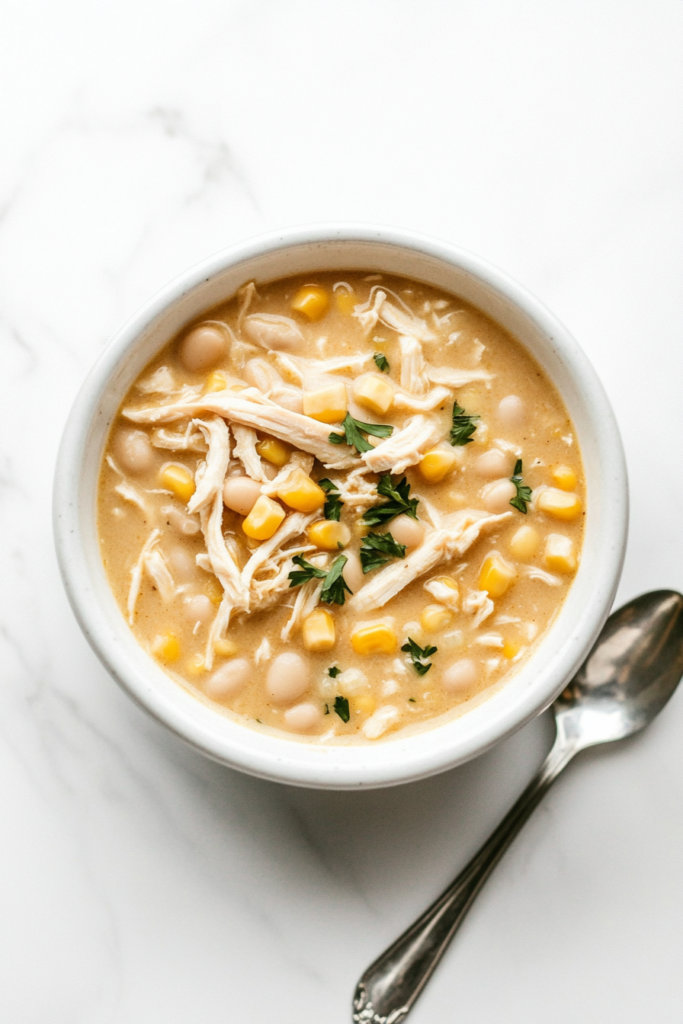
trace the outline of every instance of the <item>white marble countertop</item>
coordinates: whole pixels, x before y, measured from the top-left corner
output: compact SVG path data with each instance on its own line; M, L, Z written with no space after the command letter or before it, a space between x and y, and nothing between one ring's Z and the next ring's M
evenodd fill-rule
M633 527L619 599L659 586L683 589L681 436L683 427L682 52L683 9L678 2L415 2L334 3L197 0L192 6L125 0L116 4L37 3L4 5L1 39L0 288L0 517L0 816L1 1020L18 1024L309 1024L349 1024L351 991L360 972L460 868L530 777L550 743L550 723L540 719L485 757L431 781L383 792L331 794L290 789L240 776L188 750L130 703L95 660L70 613L58 578L50 529L50 489L59 434L76 389L108 336L148 295L192 262L238 239L283 225L324 220L368 220L406 226L449 239L499 264L542 298L574 332L602 376L621 424L631 476ZM536 1024L677 1024L681 1021L680 952L683 936L683 692L645 735L574 764L526 828L482 895L410 1021Z

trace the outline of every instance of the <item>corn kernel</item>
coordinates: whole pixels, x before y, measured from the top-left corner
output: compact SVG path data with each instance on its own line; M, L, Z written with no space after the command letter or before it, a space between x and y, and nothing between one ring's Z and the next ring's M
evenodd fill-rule
M516 572L514 567L497 553L493 552L485 560L482 567L479 580L479 589L487 591L490 597L495 599L503 595L516 578Z
M561 489L567 491L572 491L576 487L577 481L576 474L573 469L565 465L561 465L553 468L551 475L554 483Z
M328 651L334 647L336 639L336 635L334 619L331 613L325 609L318 608L304 619L302 626L302 640L304 648L312 652L323 652Z
M168 464L162 470L159 478L161 486L171 491L183 501L188 502L195 491L195 484L193 475L186 466L179 464Z
M300 469L291 472L287 480L278 491L278 496L289 506L299 511L309 513L321 508L325 501L325 493L315 482Z
M532 527L528 525L524 525L517 530L509 542L509 548L512 556L522 561L529 561L534 557L538 550L540 539L536 530Z
M377 704L375 698L370 694L360 694L351 698L349 702L353 711L357 714L371 715L376 710Z
M322 287L315 285L308 285L299 289L292 300L291 307L293 310L302 314L309 320L314 321L321 319L327 311L329 303L328 293Z
M257 441L255 448L259 456L274 465L281 468L288 462L291 454L291 449L279 439L271 438L268 438Z
M514 659L521 649L519 644L510 640L506 640L502 649L502 653L504 657L510 660Z
M154 656L159 660L167 663L175 661L180 657L180 645L176 635L168 631L167 633L156 636L152 642L151 649Z
M388 654L395 652L397 641L395 632L387 623L376 623L356 630L351 636L351 642L354 652L361 655Z
M436 448L428 451L422 458L418 467L421 474L426 481L433 483L441 482L457 466L458 458L454 451L449 451L444 448Z
M353 291L348 291L344 289L337 289L334 294L335 296L335 301L338 311L344 315L350 315L358 301L357 297Z
M425 607L421 613L420 620L423 629L428 632L438 632L448 627L453 622L453 614L449 609L442 605L438 604L430 604Z
M570 521L575 519L581 514L582 504L577 494L554 488L548 487L541 492L536 502L536 507L545 514L553 518L564 521Z
M545 563L550 570L568 575L576 572L577 562L573 544L570 538L560 534L549 534L546 540L544 556Z
M216 655L220 657L232 657L237 653L239 649L237 644L230 640L226 639L219 639L214 641L213 648Z
M205 392L217 392L227 389L227 380L224 374L219 371L213 371L207 378L205 385Z
M242 522L242 528L247 537L260 541L268 539L274 535L285 517L285 512L279 504L265 495L260 495L249 514Z
M382 415L386 413L392 404L394 396L394 390L390 382L375 374L371 374L360 378L355 383L353 389L354 396L358 403L376 414Z
M189 675L199 675L205 671L205 664L203 656L200 654L195 654L187 661L185 667Z
M217 579L213 576L209 578L206 587L207 595L214 605L218 605L221 603L223 596L223 591Z
M351 533L348 526L340 522L328 520L322 520L311 525L308 530L308 536L311 542L321 549L334 551L346 547L351 539Z
M348 407L346 388L344 384L340 382L314 391L305 391L303 397L303 410L304 414L321 422L330 424L342 421L346 415Z

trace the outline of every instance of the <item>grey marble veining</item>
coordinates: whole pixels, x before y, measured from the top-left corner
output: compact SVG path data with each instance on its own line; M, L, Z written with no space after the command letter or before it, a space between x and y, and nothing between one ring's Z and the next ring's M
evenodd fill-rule
M2 30L0 206L0 800L0 928L3 969L0 1020L20 1024L242 1024L347 1024L353 985L361 971L461 867L539 764L551 740L543 718L472 764L422 783L382 792L328 794L281 787L238 775L200 757L146 718L111 682L79 634L58 580L50 529L50 492L58 435L81 380L112 332L149 294L191 263L235 240L286 224L336 219L385 221L439 235L489 257L539 294L576 334L603 378L623 431L632 484L632 530L620 599L657 586L683 588L681 437L683 368L680 229L683 200L681 7L670 0L643 6L614 3L359 3L201 1L188 8L125 0L115 6L39 2L6 8ZM608 1020L678 1024L683 841L683 698L678 697L649 732L618 750L586 756L568 772L498 870L411 1018L419 1022L598 1024Z

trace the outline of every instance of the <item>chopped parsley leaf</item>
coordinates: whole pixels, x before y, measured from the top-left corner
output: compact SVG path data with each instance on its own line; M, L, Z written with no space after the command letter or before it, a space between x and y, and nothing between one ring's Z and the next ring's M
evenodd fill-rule
M307 561L301 556L297 554L292 560L294 564L300 566L300 570L294 570L288 574L288 578L290 581L290 589L302 585L315 578L325 579L327 575L326 571L315 566Z
M346 556L340 555L334 561L327 572L325 580L320 596L320 600L325 603L343 605L345 602L345 591L351 594L353 593L344 579L343 574L343 570L344 566L348 560Z
M431 662L425 664L425 659L429 658L438 651L438 647L428 645L422 649L412 638L408 637L407 642L401 648L402 651L409 654L413 663L413 666L420 676L424 675L429 671L432 666Z
M390 369L389 363L385 355L381 353L375 353L373 357L375 363L380 371L385 373L389 373Z
M382 534L371 532L361 539L360 559L362 568L364 574L387 563L390 558L405 558L407 546L397 543L390 532Z
M340 695L335 698L334 705L334 710L344 723L348 723L350 716L349 704L348 699Z
M522 471L523 467L521 458L516 461L513 475L510 479L516 488L516 496L510 500L510 504L515 508L524 514L527 514L527 505L532 499L532 490L529 486L522 484Z
M329 434L329 441L334 444L346 443L356 448L359 454L372 450L373 446L363 437L363 433L386 439L393 433L394 427L390 425L371 424L356 420L348 412L342 424L343 434L333 433Z
M341 673L341 669L337 666L333 666L328 669L328 675L333 678L337 677Z
M420 499L410 498L410 487L405 476L394 486L390 474L384 474L376 487L379 494L389 499L387 503L369 508L362 520L363 525L375 526L388 522L400 514L405 514L417 520L416 508Z
M416 699L414 698L409 698L408 701L412 703L416 703Z
M341 511L343 507L343 503L340 498L340 493L333 482L326 477L318 481L318 486L320 486L326 494L326 498L323 510L324 519L329 520L340 521Z
M481 418L477 415L470 415L466 414L464 409L455 401L453 406L452 415L452 423L449 440L452 446L463 446L472 442L472 435L476 429L476 421Z

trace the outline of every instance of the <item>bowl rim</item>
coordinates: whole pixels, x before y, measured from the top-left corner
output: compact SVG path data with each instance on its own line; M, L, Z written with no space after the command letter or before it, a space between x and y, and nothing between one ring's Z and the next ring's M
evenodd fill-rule
M89 643L111 675L136 702L194 748L227 765L267 779L309 787L338 789L373 788L413 781L441 772L482 754L547 708L578 668L592 646L611 608L623 565L628 527L628 490L625 460L617 424L606 394L590 362L570 333L534 295L488 261L452 244L406 229L363 224L314 224L267 233L222 249L175 277L132 315L108 342L83 383L67 419L57 459L53 495L53 526L59 566L70 604ZM322 246L339 243L376 243L428 257L472 276L531 320L560 353L573 384L579 388L590 415L602 466L610 468L600 486L601 522L604 537L591 568L591 586L578 619L551 665L539 675L540 683L522 686L514 705L499 707L491 697L460 717L403 739L393 738L374 745L323 747L258 731L206 708L172 680L137 643L121 614L123 630L116 633L97 593L93 570L85 551L85 533L94 526L80 495L89 436L98 417L102 418L101 403L114 377L150 326L174 305L212 278L252 259L300 246ZM446 731L477 714L477 726L450 743L443 740ZM553 380L563 398L563 388Z

